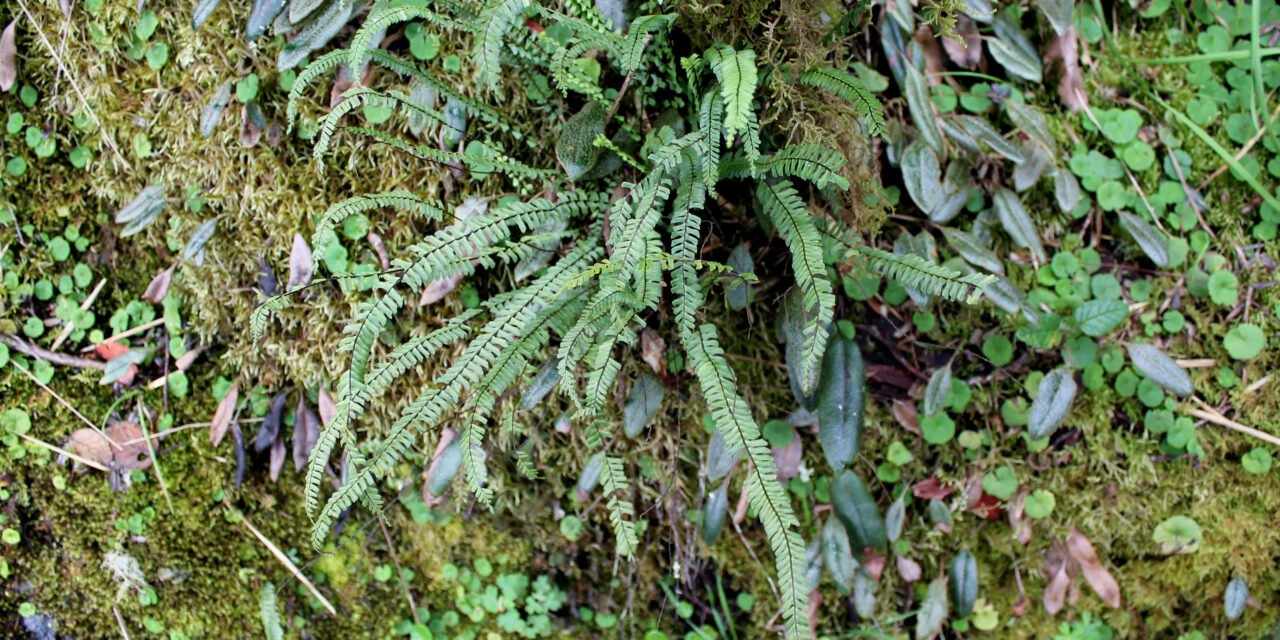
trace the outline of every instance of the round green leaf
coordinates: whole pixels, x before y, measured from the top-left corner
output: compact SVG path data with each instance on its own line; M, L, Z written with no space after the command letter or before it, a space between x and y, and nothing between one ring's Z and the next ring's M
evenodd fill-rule
M1259 327L1251 323L1241 323L1229 330L1223 340L1224 347L1232 358L1239 360L1250 360L1257 356L1266 345L1266 336Z

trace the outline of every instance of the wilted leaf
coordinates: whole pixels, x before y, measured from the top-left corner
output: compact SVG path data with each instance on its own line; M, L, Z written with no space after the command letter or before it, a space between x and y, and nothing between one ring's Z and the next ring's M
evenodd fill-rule
M1125 211L1117 211L1122 226L1130 233L1143 251L1158 267L1169 267L1169 259L1168 239L1166 235L1137 216Z
M1121 603L1120 589L1115 579L1101 563L1091 543L1081 532L1073 528L1068 536L1067 549L1071 556L1080 566L1083 574L1091 587L1105 603L1114 608L1118 608Z
M16 42L16 18L8 24L0 35L0 91L9 91L16 81L17 75Z
M95 429L85 427L74 430L64 448L82 457L104 465L110 463L113 458L110 444L104 436Z
M289 260L289 275L286 290L290 291L303 286L310 282L312 275L312 252L306 241L300 233L295 233Z
M915 637L922 640L931 638L939 633L947 616L947 587L945 578L935 578L928 586L918 614L915 632Z
M823 551L823 563L829 574L843 593L850 593L853 587L854 574L859 566L853 556L848 534L838 518L830 516L822 528L821 542Z
M228 390L219 403L211 422L210 435L212 446L217 447L225 435L235 414L236 407L239 397L238 380Z
M1048 373L1041 382L1029 412L1028 429L1031 438L1040 438L1050 435L1068 414L1078 388L1068 367L1060 367Z
M115 223L124 224L125 228L121 232L121 237L127 237L140 231L153 221L161 212L166 204L164 187L152 185L145 188L127 205L118 212L115 217Z
M936 153L927 145L916 139L903 152L901 162L902 176L908 192L912 199L921 210L927 212L931 211L941 195L942 189L941 180L942 176Z
M624 407L624 431L628 437L633 438L637 437L651 420L661 405L665 391L661 381L650 373L645 372L641 374L633 386Z
M272 482L276 482L283 467L286 459L286 449L283 437L277 437L271 444L269 455L269 477Z
M650 328L646 327L641 334L641 356L643 361L650 366L654 373L661 375L664 370L663 361L666 351L666 344L662 337L657 332Z
M1237 576L1229 582L1224 595L1224 608L1226 616L1228 620L1236 620L1242 615L1249 600L1249 588L1244 578Z
M941 480L934 476L922 481L915 483L912 487L913 495L918 498L928 500L939 500L944 499L957 491L954 487L944 485Z
M707 497L703 512L702 535L704 541L708 544L713 544L723 528L728 512L728 490L727 483L723 483L718 487L710 492Z
M1129 317L1129 306L1122 301L1113 299L1097 299L1087 301L1077 307L1074 313L1075 320L1080 326L1081 331L1089 336L1098 337L1105 335L1117 327Z
M898 424L911 433L918 435L921 433L918 421L918 410L915 404L911 402L902 400L895 400L892 405L891 412Z
M1180 395L1191 395L1194 391L1194 386L1188 374L1170 357L1158 348L1149 344L1133 343L1128 346L1128 354L1138 371L1168 391Z
M292 456L295 463L295 471L299 471L306 466L310 452L318 440L320 433L320 418L305 404L305 396L300 393L295 415L292 438Z
M859 451L864 419L866 374L862 354L856 343L836 331L830 338L823 361L820 386L817 393L817 410L820 440L826 459L833 470L838 471L851 463Z
M254 443L255 451L260 452L267 449L277 437L282 423L283 413L287 403L288 391L277 394L274 398L269 410L261 424Z
M462 274L436 279L431 281L425 288L419 302L420 306L435 303L442 299L452 291L462 279Z
M144 301L155 304L159 304L164 299L171 284L172 279L177 263L175 263L167 269L161 272L154 277L145 290L141 297Z
M919 46L924 58L924 69L926 80L931 87L940 84L943 79L941 75L945 70L942 58L942 51L932 30L928 24L921 24L913 35L914 42Z
M938 369L931 375L924 392L923 407L926 416L932 415L942 410L944 404L950 393L953 384L950 363Z
M906 556L898 555L895 560L898 573L902 580L909 583L917 581L922 577L922 570L918 563Z
M1046 262L1046 253L1041 243L1039 233L1029 214L1016 194L1005 187L998 187L993 195L994 205L1002 225L1018 246L1029 249L1040 262Z
M978 577L976 559L968 550L959 553L952 562L948 576L951 604L954 611L960 617L968 616L972 611L978 592Z
M1052 615L1058 613L1063 607L1068 589L1072 582L1071 567L1071 560L1059 543L1055 543L1055 547L1046 554L1045 575L1049 580L1043 595L1043 604L1047 612Z
M556 146L556 155L569 180L573 181L585 174L594 166L600 155L601 148L594 145L594 140L604 132L605 120L608 110L602 102L591 101L565 123Z
M1077 39L1074 25L1064 33L1052 36L1047 46L1045 54L1045 62L1049 63L1055 60L1060 61L1060 75L1057 88L1061 102L1072 112L1076 112L1089 104L1083 85L1083 78L1079 64Z
M959 66L971 69L975 67L981 59L982 53L982 39L973 21L968 16L960 14L953 32L960 38L943 38L943 46L951 60Z
M831 488L832 503L837 515L845 526L851 544L858 553L863 553L867 549L886 549L888 544L884 522L874 499L861 479L851 471L846 470L837 477Z

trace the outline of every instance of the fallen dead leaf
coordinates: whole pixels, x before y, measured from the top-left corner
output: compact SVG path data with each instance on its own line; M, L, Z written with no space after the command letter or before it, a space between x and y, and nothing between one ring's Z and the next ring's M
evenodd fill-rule
M1061 100L1070 111L1075 112L1088 105L1088 100L1083 87L1082 73L1079 65L1078 46L1075 29L1073 25L1060 35L1055 34L1051 39L1044 55L1046 65L1056 60L1060 62L1060 77L1058 85L1058 92Z
M283 467L286 457L286 448L284 442L283 437L277 437L271 444L269 459L269 477L272 482L276 482Z
M903 428L912 433L917 435L921 434L918 421L918 410L915 404L911 402L902 400L895 400L892 406L892 413L895 419Z
M390 269L389 257L385 245L385 243L380 235L371 231L367 236L368 241L378 255L381 267L385 271Z
M305 399L301 393L296 411L292 437L292 455L295 465L295 471L299 471L306 466L309 455L319 437L320 418L305 404Z
M119 448L113 447L112 457L118 467L129 470L144 469L150 466L152 461L149 457L143 458L149 454L147 442L139 425L133 422L121 421L106 428L105 433L113 441L119 444ZM153 447L158 443L158 439L154 436L150 437Z
M104 465L112 461L111 446L104 436L94 429L86 427L73 431L64 448L82 457Z
M175 361L175 365L178 370L183 371L187 370L192 365L202 352L204 348L199 348L188 351L181 357Z
M234 415L239 393L238 388L238 382L235 382L219 402L211 421L210 436L212 445L216 448L225 435Z
M266 139L269 146L274 147L278 146L283 134L282 128L274 121L269 124L266 133Z
M900 576L904 581L909 583L917 581L922 577L922 570L918 563L911 559L904 556L898 555L896 559L897 570Z
M819 590L815 589L811 591L809 598L809 604L807 614L807 621L812 635L817 636L816 630L817 626L821 619L820 615L822 598Z
M321 421L323 425L328 425L332 419L336 412L336 403L325 387L321 387L318 394L318 409Z
M450 277L437 279L430 282L424 290L419 302L420 306L436 303L442 299L452 291L462 279L462 275L457 275Z
M1078 562L1088 583L1104 602L1113 608L1119 608L1121 601L1121 596L1118 584L1114 578L1099 559L1090 541L1078 529L1072 528L1067 541L1067 548L1072 558Z
M932 477L912 485L913 495L917 498L926 500L935 499L944 499L955 492L955 488L943 485L940 479L936 477Z
M16 18L5 27L0 37L0 91L7 91L15 84L17 76L16 41Z
M128 351L128 347L115 340L108 340L95 345L94 349L95 353L104 361L109 361L124 354Z
M284 410L287 404L288 390L275 395L269 410L260 426L254 440L254 450L259 453L269 448L277 438L283 420Z
M870 548L866 548L864 552L865 559L862 563L862 567L871 577L875 581L879 581L883 572L887 559L884 554L875 552Z
M289 260L289 275L286 290L290 291L305 285L312 279L312 252L306 241L300 233L295 233Z
M793 436L788 446L772 448L772 453L777 469L776 476L778 480L787 480L798 476L803 452L800 436Z
M1024 545L1030 541L1032 534L1031 521L1024 515L1025 501L1030 492L1029 488L1022 486L1008 502L1007 516L1014 531L1014 536L1017 541Z
M972 69L976 67L982 56L982 41L975 24L967 15L959 14L954 31L960 38L943 38L943 46L952 62L961 67Z
M925 75L930 86L940 84L944 78L941 74L944 70L942 51L932 30L928 25L921 25L912 37L919 46L925 55Z
M141 297L145 301L154 304L158 304L164 299L168 292L177 263L175 263L154 277L145 290Z
M646 327L643 331L641 337L642 360L649 365L655 374L661 375L664 371L663 362L666 350L666 344L664 339L655 331L651 328Z
M1043 604L1047 612L1053 615L1062 609L1066 598L1066 594L1071 581L1071 559L1060 543L1055 543L1053 547L1046 553L1044 571L1045 576L1048 580L1043 596Z
M262 137L263 129L265 123L261 122L262 118L262 114L260 108L255 103L251 102L245 104L242 110L242 124L239 134L239 140L244 147L252 147L256 145Z

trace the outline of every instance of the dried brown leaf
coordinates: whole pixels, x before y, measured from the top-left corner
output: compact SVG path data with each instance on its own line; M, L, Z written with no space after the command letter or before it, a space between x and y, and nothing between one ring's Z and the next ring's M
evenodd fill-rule
M1043 604L1047 612L1052 615L1058 612L1063 608L1068 588L1071 582L1071 560L1060 543L1055 543L1053 548L1046 553L1044 573L1048 581L1043 596Z
M960 14L954 31L960 39L943 38L943 46L952 62L959 66L971 69L976 67L982 57L982 41L975 24L968 16Z
M923 25L918 28L913 37L916 43L920 46L925 58L925 75L929 85L933 86L941 83L943 78L941 74L944 70L942 49L938 44L938 40L934 35L932 29L927 25Z
M820 591L817 588L811 591L809 598L809 604L807 614L807 621L812 635L817 636L816 630L817 626L821 619L821 607L822 599Z
M292 290L305 285L312 279L312 252L304 237L299 233L295 233L289 260L289 275L286 290Z
M211 422L210 437L212 445L216 448L225 435L232 421L239 395L237 381L228 390L217 406Z
M784 447L772 447L772 453L777 469L776 476L778 480L787 480L798 476L803 452L800 436L793 436L789 444Z
M178 370L183 371L189 369L202 352L204 348L199 348L188 351L175 361L175 365Z
M306 464L311 451L319 437L320 418L306 405L304 395L300 393L299 402L295 410L295 418L292 437L292 455L295 466L295 471L300 471Z
M865 558L862 563L862 567L874 581L879 581L883 572L887 558L884 554L875 552L869 547L863 550Z
M450 277L437 279L430 282L424 290L419 302L420 306L436 303L442 299L455 288L462 278L461 274Z
M269 125L266 132L266 140L268 145L275 148L279 144L283 134L282 129L277 122L272 121Z
M148 445L138 424L126 421L122 421L106 428L104 433L120 447L112 446L112 458L117 466L125 470L145 469L151 465L151 459L142 457L148 455ZM151 437L153 448L157 443L157 438Z
M104 436L95 429L86 427L74 430L64 448L82 457L105 465L112 461L111 446Z
M16 37L16 18L5 27L0 37L0 91L7 91L15 84L17 76Z
M107 340L94 346L95 353L104 361L109 361L124 354L128 351L128 347L117 341L113 340Z
M283 437L277 437L271 444L269 459L269 477L272 482L276 482L283 467L286 457L286 448L284 442Z
M242 123L239 134L239 139L242 145L246 147L252 147L257 145L262 136L264 123L259 122L262 117L260 108L255 103L251 102L245 104L242 110Z
M1077 529L1073 528L1068 537L1067 548L1072 558L1078 562L1088 583L1104 602L1113 608L1118 608L1121 603L1121 596L1118 584L1114 578L1099 559L1091 542Z
M154 277L145 290L141 297L144 301L155 304L159 304L166 296L171 284L173 275L178 263L175 263Z
M913 495L917 498L926 500L935 499L944 499L955 492L955 488L943 485L940 479L936 477L932 477L912 485Z
M904 581L909 583L917 581L922 577L922 570L918 563L911 559L904 556L898 555L896 559L897 570L900 576Z
M325 387L321 387L318 394L318 409L320 418L323 425L328 425L336 413L336 403Z
M892 406L892 413L896 421L905 429L914 434L919 435L921 434L918 421L918 410L915 404L911 402L902 400L895 400Z
M1060 63L1060 77L1058 85L1058 91L1061 101L1070 111L1075 112L1089 105L1083 86L1082 72L1079 65L1078 46L1074 25L1061 35L1054 34L1047 47L1044 57L1046 65L1057 59Z
M1023 486L1011 498L1008 503L1007 514L1010 524L1014 531L1015 539L1022 544L1026 544L1030 541L1032 534L1031 521L1024 515L1025 501L1030 492L1029 487Z
M378 256L382 269L385 271L390 269L390 265L387 250L384 242L381 236L371 231L367 236L368 241L374 249Z
M641 338L642 358L651 368L655 374L662 375L664 370L663 363L666 351L666 344L664 339L655 331L651 328L646 327L642 333Z

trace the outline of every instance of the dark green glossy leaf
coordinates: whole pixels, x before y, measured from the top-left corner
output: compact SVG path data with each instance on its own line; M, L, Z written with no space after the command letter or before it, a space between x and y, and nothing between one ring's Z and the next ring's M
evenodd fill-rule
M556 156L570 181L576 180L590 170L595 165L602 149L594 144L594 140L604 132L607 107L601 102L591 101L566 122L556 146Z
M823 564L843 594L850 593L853 587L854 577L858 564L854 558L848 535L845 528L838 518L832 517L827 519L822 529L821 540L823 555Z
M951 565L948 583L952 608L956 615L963 617L968 615L972 612L978 591L978 580L976 560L970 552L962 551L956 556Z
M886 549L888 544L884 522L875 500L861 479L851 471L846 470L838 476L831 486L831 500L836 513L845 527L855 552L860 553L869 548L879 550Z
M865 365L859 347L853 342L836 331L830 339L823 359L821 381L817 394L817 410L820 440L827 460L832 469L838 471L850 464L859 451L864 421L865 395Z

